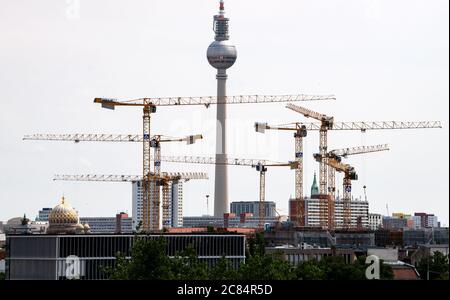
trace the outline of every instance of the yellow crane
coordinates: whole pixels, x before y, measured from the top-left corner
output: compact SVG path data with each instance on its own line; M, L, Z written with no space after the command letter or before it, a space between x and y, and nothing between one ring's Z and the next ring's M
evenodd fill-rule
M348 156L378 152L390 150L387 144L382 144L378 145L353 147L333 150L326 154L329 174L331 175L329 178L330 190L335 191L335 171L344 172L344 191L343 204L344 228L348 228L350 226L351 214L351 180L357 180L357 175L352 166L341 163L342 158L347 158ZM334 198L330 198L326 206L324 202L325 207L321 207L322 210L327 210L327 227L330 229L334 229L335 225L335 219L334 221L335 211ZM320 163L323 159L322 154L318 153L314 154L314 158ZM336 166L340 166L337 169Z
M170 194L169 183L175 184L179 181L200 180L205 180L209 179L208 174L201 172L190 172L186 173L174 172L163 172L159 175L151 174L150 179L159 181L163 191L162 215L162 221L163 227L170 226L171 214L171 209L179 209L170 206ZM88 174L86 175L55 175L53 180L70 181L106 182L142 182L144 177L137 175L100 175Z
M218 104L218 98L210 96L208 97L180 97L158 98L144 98L120 101L116 99L106 98L95 98L93 102L101 104L103 108L113 109L117 106L130 106L143 108L143 155L143 167L142 167L144 179L143 184L144 206L148 208L151 201L150 186L151 183L149 179L150 169L150 127L151 114L156 112L156 107L161 106L202 105L208 108L212 104ZM305 101L332 100L337 99L332 95L326 96L304 95L299 95L263 96L258 95L240 96L231 96L221 99L221 104L238 104L261 103L288 102ZM159 229L157 217L157 212L145 211L146 214L143 223L144 230L151 231Z
M259 163L259 164L253 166L260 174L260 178L259 201L259 217L258 228L263 229L265 218L265 177L267 171L267 167L289 167L292 169L296 169L298 165L298 162L293 161L295 162L283 163L267 164L263 164Z
M339 172L344 172L343 189L343 228L350 228L351 214L351 180L357 180L358 176L354 168L348 164L344 164L338 160L330 157L327 161L327 165ZM315 153L314 157L319 163L322 162L323 158L321 154ZM333 215L332 211L328 213L329 216Z
M151 182L149 178L150 171L150 147L151 119L151 114L156 112L157 106L183 106L202 105L208 108L212 104L218 104L218 98L210 96L208 97L180 97L158 98L144 98L120 101L116 99L106 98L95 98L93 102L101 104L103 108L114 110L116 106L120 106L143 107L143 177L144 213L143 228L147 231L151 231L159 229L158 213L149 211L151 196ZM301 94L299 95L263 96L258 95L240 96L229 96L221 100L221 105L223 101L227 104L240 104L286 102L307 101L330 100L335 100L334 95L325 96L305 95Z
M303 140L307 135L306 126L299 123L294 125L296 126L293 128L289 127L277 126L270 126L265 123L260 123L256 122L255 127L256 131L260 133L265 133L265 130L296 131L294 132L295 146L295 152L294 156L297 167L295 171L295 189L296 211L296 215L291 217L291 221L296 222L300 226L305 226L305 208L303 196L303 170L304 172L303 163Z
M377 152L386 151L390 150L387 144L378 144L380 145L354 147L341 149L331 150L333 151L328 152L327 157L336 159L340 162L342 158L346 158L349 156L355 155L372 153ZM328 172L329 176L328 180L329 186L329 190L332 196L332 199L334 199L335 191L336 191L335 184L335 174L336 170L334 168L330 167Z
M198 164L219 164L237 166L249 166L256 169L260 174L259 195L259 213L258 226L261 230L263 228L265 217L265 192L266 186L265 181L267 169L269 167L289 167L292 169L296 169L298 165L298 162L290 162L286 163L276 162L265 160L248 159L236 158L228 158L223 162L216 162L215 157L207 157L175 156L162 156L160 161L169 162L183 163Z
M320 193L326 193L320 195L321 203L320 222L322 227L326 227L330 216L326 210L327 204L334 200L335 191L334 184L334 175L335 171L331 169L326 172L328 165L323 162L327 162L326 151L323 151L328 148L327 141L327 134L329 130L366 132L368 130L391 130L414 129L425 129L442 128L441 121L372 121L350 122L335 122L332 118L325 115L319 114L307 109L297 109L307 115L322 120L322 123L298 122L276 125L270 125L260 122L255 123L256 131L264 133L265 130L272 130L293 131L297 133L301 132L301 135L295 134L295 158L299 163L295 183L296 199L302 199L298 196L303 194L302 176L303 172L303 167L302 138L306 137L308 131L320 131L320 153L325 159L321 160L320 166L322 171L321 174L328 174L328 181L332 189L326 189L327 179L321 179L322 187ZM297 220L300 219L303 223L305 213L304 206L304 201L297 201L303 203L297 211ZM288 105L292 110L295 106ZM301 152L301 159L298 157Z
M229 158L224 162L216 163L215 157L202 157L180 156L161 156L159 160L166 162L188 163L193 164L220 164L236 166L249 166L256 169L260 174L259 197L259 219L258 226L261 230L263 228L265 217L265 189L266 187L265 180L267 169L267 167L289 167L294 170L297 166L296 162L283 163L264 160L249 159L233 158Z
M327 194L327 160L326 156L328 144L328 130L332 128L334 122L334 118L311 110L303 107L292 104L287 104L286 107L287 108L303 115L308 118L310 117L317 120L321 122L319 132L320 137L319 150L323 158L320 164L319 171L319 190L321 195Z
M193 135L181 138L157 135L147 138L146 134L142 136L137 135L101 134L35 134L31 135L25 135L23 139L28 140L63 141L73 141L77 143L84 141L89 142L144 142L144 161L145 169L149 170L142 180L143 194L148 196L143 198L143 224L153 224L154 228L159 228L160 218L160 189L162 186L163 194L163 206L166 206L164 198L168 196L168 186L167 182L171 180L161 175L161 143L176 142L186 142L190 145L203 138L201 134ZM148 152L152 147L154 150L154 171L150 172L150 154ZM144 230L148 231L146 226L143 226Z
M279 223L281 222L281 218L286 217L285 215L281 215L280 212L281 210L275 208L277 207L273 207L273 211L276 215L277 221Z
M160 179L152 180L149 182L154 186L150 187L152 194L151 192L152 199L151 206L148 205L149 202L143 201L143 216L151 215L153 220L158 223L158 228L159 230L160 202L160 186L162 187L163 197L163 219L165 215L164 212L168 210L169 188L168 181L172 180L171 178L167 178L161 177L161 143L174 142L187 142L188 145L194 144L196 140L204 138L199 134L197 135L193 135L183 138L174 138L162 137L160 134L151 139L150 143L150 147L154 149L154 173L155 177Z

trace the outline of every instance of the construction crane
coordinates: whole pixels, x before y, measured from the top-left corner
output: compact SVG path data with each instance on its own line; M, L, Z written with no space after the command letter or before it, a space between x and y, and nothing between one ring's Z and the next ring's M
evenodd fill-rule
M362 146L349 148L339 149L333 150L327 153L327 158L332 158L340 162L342 158L346 158L349 156L355 155L372 153L377 152L386 151L390 150L387 144L378 144L380 145L366 146ZM336 192L335 183L335 174L336 170L329 166L328 173L329 176L328 181L328 185L329 183L328 189L332 200L336 199L335 198L335 190Z
M250 166L256 169L260 174L259 197L259 207L258 228L263 229L265 217L265 194L266 186L265 182L267 167L289 167L292 169L298 169L298 162L296 161L285 163L276 162L264 160L247 159L233 158L228 158L223 162L216 162L215 158L211 157L200 157L178 156L163 156L160 160L167 162L187 163L202 164L219 164L239 166Z
M278 224L280 222L282 217L284 216L282 215L281 215L279 211L281 210L276 209L275 205L273 208L273 212L278 216L276 217L277 219Z
M292 169L296 169L298 165L298 162L293 161L295 162L284 163L268 164L262 164L260 163L256 165L252 166L253 167L260 173L260 183L259 196L260 194L259 201L259 220L258 225L259 229L263 229L265 217L265 176L267 171L267 167L289 167Z
M157 217L160 215L156 212L152 213L147 210L150 202L150 182L147 177L150 172L150 140L151 118L151 113L156 113L156 106L169 106L192 105L203 105L208 108L212 104L218 104L218 97L209 97L184 97L162 98L146 98L124 101L118 101L117 99L103 98L95 98L93 103L100 103L104 108L113 109L117 106L134 106L143 107L143 161L144 187L143 191L144 199L144 207L145 217L143 221L143 226L144 230L154 230L159 229ZM327 100L335 100L335 96L319 96L297 95L271 96L231 96L221 100L228 104L259 103L283 102L304 101Z
M278 125L269 125L266 123L256 123L255 125L257 132L265 132L262 130L268 130L272 129L279 130L288 130L297 132L301 128L306 131L322 131L321 138L322 145L321 150L327 148L322 141L327 141L327 137L324 128L328 128L326 132L329 130L350 131L358 131L365 132L368 130L386 130L417 129L423 129L442 128L441 121L377 121L355 122L334 122L333 120L331 128L325 124L325 126L321 123L296 122ZM322 210L320 218L321 225L325 227L328 217L326 211ZM330 199L329 192L333 196L335 191L330 191L324 195L320 195L320 198L326 198L322 200ZM300 189L299 181L296 176L296 191ZM312 116L313 112L309 110L304 110L305 114ZM322 193L324 189L324 182L326 184L326 180L322 180ZM326 208L325 200L321 207ZM334 182L333 176L334 172L331 176L331 182ZM302 169L303 164L302 162L298 169ZM322 171L327 167L322 165Z
M327 218L328 222L327 224L329 229L334 229L335 223L334 217L335 213L334 200L335 202L335 178L336 168L333 167L338 163L341 163L342 159L352 155L364 154L389 150L388 144L379 144L381 145L367 146L363 146L340 149L332 150L326 154L328 167L329 181L330 198L326 206L324 203L320 205L325 205L322 209L323 212L327 206ZM354 179L344 179L344 193L343 204L344 226L350 226L351 214L351 193L351 180L356 180L358 176ZM319 153L314 155L314 158L319 162L323 161L323 156ZM348 169L348 176L353 176L351 170ZM347 175L347 173L344 171L342 166L340 171ZM332 160L333 164L328 164L328 160Z
M159 186L162 186L162 223L164 227L170 225L171 215L170 194L169 183L175 184L181 180L185 181L194 180L204 180L209 179L208 174L200 172L179 173L167 172L163 172L158 176L151 174L150 178L154 181L159 181ZM73 181L118 182L143 182L143 177L138 175L94 175L90 174L88 175L55 175L53 180Z
M350 228L351 216L351 180L357 180L358 176L354 168L348 164L344 164L335 158L329 157L327 160L327 165L335 169L336 171L344 173L343 188L343 228ZM316 153L314 157L319 163L322 162L322 154ZM328 216L334 215L329 211Z
M378 122L334 122L332 130L358 130L364 132L367 130L404 129L419 129L442 128L441 121L380 121ZM58 141L71 141L75 142L86 141L123 142L143 142L144 138L143 135L131 134L33 134L31 135L25 135L22 140L35 140ZM298 126L305 126L306 131L316 131L320 130L321 123L300 123L297 122L280 125L277 127L286 127L282 130L287 130L296 131ZM266 123L257 123L261 128L268 129L273 129L278 126L270 126Z
M95 174L79 175L64 175L58 174L53 177L53 181L76 181L99 182L133 182L142 181L143 179L142 175L99 175ZM180 172L162 172L160 177L156 177L156 176L152 174L152 178L170 178L170 179L187 181L192 180L209 179L208 173L198 172L188 172L184 173Z
M144 211L146 214L143 221L143 228L147 231L155 230L159 229L159 223L157 219L159 215L157 212L149 212L147 208L151 198L150 191L150 180L148 179L150 172L150 142L151 114L156 112L156 106L176 106L203 105L208 108L212 104L218 104L218 98L210 96L208 97L182 97L160 98L144 98L122 101L116 99L106 98L95 98L93 103L99 103L104 108L114 110L116 106L131 106L143 108L143 165L144 187L143 191L144 199ZM239 104L262 103L284 102L307 101L330 100L335 100L334 95L324 96L297 95L265 96L252 95L248 96L231 96L221 99L221 104Z
M145 134L142 136L130 134L126 135L114 134L34 134L24 136L23 140L35 140L58 141L73 141L77 143L82 141L91 142L143 142L145 150L144 161L145 168L150 170L150 156L148 152L150 148L154 148L154 171L151 176L149 172L146 178L142 178L143 194L149 196L151 201L146 197L143 198L143 215L144 217L143 224L152 224L153 228L157 227L159 230L160 200L160 186L163 186L163 192L167 192L165 189L166 186L164 177L160 177L161 167L161 143L174 142L186 142L190 145L203 138L201 134L187 136L182 138L157 135L148 138ZM144 229L149 227L144 226ZM153 223L148 220L151 219Z
M279 126L269 126L265 123L260 123L256 122L255 127L256 131L260 133L265 133L265 130L277 130L284 131L288 130L290 131L294 130L295 148L295 160L297 163L297 167L295 171L295 189L296 211L295 222L300 226L305 226L305 208L303 196L303 170L304 172L303 163L303 140L307 135L306 126L301 124L296 124L294 128L285 127Z
M160 161L169 162L183 163L200 164L220 164L238 166L249 166L256 169L260 174L259 197L259 219L258 226L261 230L263 228L265 216L265 180L267 169L267 167L289 167L293 169L297 168L299 162L292 162L284 163L265 160L248 159L234 158L227 158L227 160L223 162L216 162L215 157L201 157L179 156L162 156Z
M188 145L194 144L198 139L203 139L202 135L198 134L199 135L193 135L183 138L170 138L157 135L151 139L150 143L150 147L154 149L154 174L156 178L161 178L154 180L150 181L153 186L151 195L152 199L152 209L147 205L145 201L143 201L143 216L152 215L152 220L155 220L154 228L159 227L159 222L160 194L160 186L162 186L163 196L163 219L164 217L164 213L167 209L169 193L168 182L172 179L169 177L167 178L161 175L161 143L174 142L187 142Z
M319 150L323 158L320 164L319 171L319 190L321 195L327 194L327 160L326 156L328 144L328 140L327 136L328 130L332 128L334 122L334 118L296 105L290 103L286 105L286 109L287 108L303 115L308 118L310 117L317 120L321 122L319 131L320 135L320 139Z

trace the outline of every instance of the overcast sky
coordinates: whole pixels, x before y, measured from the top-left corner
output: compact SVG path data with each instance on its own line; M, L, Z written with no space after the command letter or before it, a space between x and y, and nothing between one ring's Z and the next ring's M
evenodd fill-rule
M131 211L131 184L117 183L53 182L53 174L140 174L142 169L142 145L133 143L119 144L22 141L23 135L34 133L142 133L142 109L122 107L111 112L93 103L93 97L115 97L121 99L144 97L216 95L215 71L206 61L206 48L213 41L212 16L218 12L218 0L138 0L128 1L106 0L13 0L0 0L0 221L25 214L34 219L40 207L54 207L63 193L81 216L110 216L120 211ZM348 158L360 176L354 183L353 196L363 196L362 186L366 185L371 212L385 214L395 212L426 212L436 214L443 223L448 225L449 195L449 113L449 42L448 37L449 9L447 0L271 0L226 0L226 10L231 22L231 40L238 49L238 61L229 71L228 94L335 94L338 101L302 103L305 107L334 116L336 121L404 121L441 120L444 128L406 131L329 132L329 149L386 143L390 144L391 151ZM306 120L280 104L235 105L229 108L229 155L235 157L262 158L280 161L293 160L294 142L292 132L269 132L264 135L255 133L253 125L256 120L276 124ZM174 136L202 133L205 139L192 147L181 144L162 145L163 155L213 155L215 142L215 107L160 107L152 120L152 133ZM205 195L214 193L214 166L165 164L162 171L206 171L210 176L210 181L191 181L185 184L184 213L189 216L207 214ZM282 214L288 214L288 199L294 192L294 172L284 168L273 168L267 174L266 199L276 202ZM258 200L259 176L253 168L231 167L229 187L230 201ZM305 194L309 195L314 172L319 170L311 155L318 151L318 132L310 132L305 141ZM342 193L342 177L338 176L337 185Z

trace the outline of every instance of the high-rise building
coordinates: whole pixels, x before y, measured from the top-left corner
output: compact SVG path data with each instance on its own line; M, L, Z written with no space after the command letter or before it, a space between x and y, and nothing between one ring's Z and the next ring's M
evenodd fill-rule
M406 218L400 218L385 216L387 217L383 217L383 228L386 229L403 229L408 227L408 219Z
M162 219L162 225L165 227L183 227L183 181L177 181L175 182L169 182L169 193L170 195L168 211L168 218L164 217L160 219ZM143 190L142 181L136 181L132 183L132 225L134 231L136 228L140 224L143 219ZM151 184L150 194L155 184Z
M42 221L47 222L48 220L49 215L52 210L52 208L41 208L43 209L39 210L38 215L35 220L38 221Z
M433 214L429 214L421 212L419 213L414 213L413 219L414 221L414 228L434 228L438 227L438 217Z
M383 224L382 218L384 217L380 214L369 213L369 229L372 230L377 230L381 228L382 228Z
M314 177L311 189L311 196L303 198L304 204L305 218L304 223L306 227L321 227L320 220L320 213L321 197L317 181L316 173L314 173ZM369 228L369 205L368 201L357 199L352 199L350 205L351 218L350 227L355 228ZM338 229L343 227L343 200L338 198L334 202L334 227ZM289 199L289 215L291 221L296 221L297 207L298 202L294 199Z
M350 227L353 228L369 228L369 205L368 201L357 199L352 199L350 203L350 210L351 214ZM309 227L320 227L320 199L314 198L305 198L306 218L305 224ZM334 203L335 209L334 222L335 222L334 226L336 229L343 228L343 221L344 217L343 210L343 199L336 199Z
M229 213L228 196L228 178L227 167L225 164L227 157L226 137L227 127L226 121L227 115L226 106L226 99L227 93L226 89L227 75L226 70L234 64L237 58L237 52L235 47L229 40L229 19L225 17L224 0L220 0L220 7L219 14L214 16L213 27L215 34L215 41L210 44L207 51L207 57L208 61L217 71L216 80L217 78L217 111L216 134L216 155L215 176L214 217L223 217L224 213Z
M259 217L259 201L235 201L237 202L232 202L230 206L230 211L238 216L239 216L243 213L250 213L257 217L258 215ZM276 203L272 201L266 201L264 202L265 212L265 217L272 218L276 217Z
M183 227L183 186L182 182L170 182L169 185L170 195L170 199L168 211L168 218L163 217L163 227Z

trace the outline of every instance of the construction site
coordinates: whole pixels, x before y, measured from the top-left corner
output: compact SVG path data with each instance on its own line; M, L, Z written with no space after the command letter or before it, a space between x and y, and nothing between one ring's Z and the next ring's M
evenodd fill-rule
M350 145L343 149L335 149L328 142L328 135L336 131L352 131L356 132L398 130L436 129L442 127L440 121L378 121L340 122L335 120L335 116L326 115L301 106L301 103L321 101L340 101L333 95L227 95L227 70L233 66L237 59L236 47L229 41L229 19L225 14L224 1L220 1L219 14L214 16L213 26L215 34L214 40L207 49L207 59L211 66L217 70L217 95L205 97L187 97L145 98L130 100L121 100L110 98L95 98L93 103L109 110L130 108L142 110L142 134L35 134L27 135L22 139L30 140L89 142L132 143L140 144L142 148L142 171L141 175L131 174L109 175L56 175L54 180L77 181L129 182L140 183L142 198L139 217L133 216L136 220L134 225L144 232L157 232L164 228L183 227L182 222L174 221L173 214L176 220L182 220L183 212L182 203L174 204L171 200L172 187L179 183L194 180L208 180L209 176L204 172L164 172L164 162L184 164L207 164L215 166L213 205L216 223L210 223L218 227L227 227L228 219L247 217L257 219L253 226L258 230L264 230L267 224L266 199L266 174L271 168L279 167L292 170L295 181L295 197L289 199L287 221L295 228L313 227L330 230L368 230L368 220L354 213L352 193L352 182L358 179L358 171L351 165L344 161L348 156L363 155L389 150L389 145ZM268 103L278 103L293 112L294 119L302 117L311 119L313 123L300 121L278 125L256 122L254 126L257 134L263 134L267 131L277 131L281 134L287 133L293 136L292 157L286 157L285 161L274 161L258 158L229 157L227 153L227 107L231 105L252 104L257 112L259 106ZM190 106L204 109L213 106L217 109L216 148L215 156L174 156L161 150L166 143L184 143L191 145L203 139L202 132L183 137L170 137L152 131L152 115L158 114L158 107L167 107L175 109L181 106ZM259 175L258 211L251 214L244 211L242 216L231 213L228 192L228 168L254 168ZM319 166L317 191L311 193L311 198L304 199L304 165L306 160L315 161ZM319 132L319 139L316 144L317 152L311 157L304 157L303 144L309 132ZM342 176L342 181L337 182L336 172ZM342 195L337 195L337 187L342 187ZM278 216L271 221L280 221L281 215L277 212Z
M15 60L2 98L11 98L1 117L8 122L1 138L10 137L1 149L6 176L1 188L8 220L0 223L0 273L7 279L134 279L193 279L197 276L250 279L413 279L448 278L448 216L445 211L448 173L442 153L447 151L448 115L441 109L448 84L443 89L441 62L431 65L441 45L416 29L435 31L437 27L421 23L421 9L414 18L398 25L403 6L390 10L392 3L362 4L348 3L350 13L332 1L326 5L313 1L259 2L221 1L194 3L178 0L176 5L157 0L130 5L82 3L82 15L75 3L66 3L65 20L44 14L51 22L36 21L36 28L11 20L34 45L11 47L10 57L16 57L17 49L32 49ZM376 278L367 273L370 256L385 268ZM71 258L76 257L78 278L68 271ZM61 199L52 207L47 203L56 197ZM13 45L21 39L13 38L4 45ZM142 269L140 259L152 261ZM29 211L38 212L33 221ZM54 27L53 37L46 26ZM165 5L167 14L159 14Z

